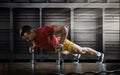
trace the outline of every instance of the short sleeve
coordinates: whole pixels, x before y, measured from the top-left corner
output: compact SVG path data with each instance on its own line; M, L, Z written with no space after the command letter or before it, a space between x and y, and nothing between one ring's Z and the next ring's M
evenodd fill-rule
M44 30L49 34L47 35L54 35L54 27L52 26L44 26ZM43 32L43 34L44 34L44 33Z

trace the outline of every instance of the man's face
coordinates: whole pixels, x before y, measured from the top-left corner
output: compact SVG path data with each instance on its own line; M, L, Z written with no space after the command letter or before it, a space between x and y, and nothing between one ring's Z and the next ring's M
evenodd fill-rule
M24 33L25 34L21 37L25 40L29 42L32 41L33 41L34 37L34 36L33 32L27 33L28 32Z

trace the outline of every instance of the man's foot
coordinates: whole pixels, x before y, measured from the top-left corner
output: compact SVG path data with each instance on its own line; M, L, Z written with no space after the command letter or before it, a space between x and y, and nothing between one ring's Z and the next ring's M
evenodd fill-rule
M82 55L78 54L74 56L73 57L73 61L75 62L72 62L76 64L79 63L79 60L81 56Z
M97 64L98 63L103 63L104 58L104 54L102 52L100 56L98 56Z

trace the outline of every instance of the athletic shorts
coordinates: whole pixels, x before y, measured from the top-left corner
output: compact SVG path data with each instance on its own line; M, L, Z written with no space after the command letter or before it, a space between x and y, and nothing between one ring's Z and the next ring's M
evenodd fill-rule
M72 51L73 53L73 42L69 41L71 40L65 39L64 43L63 44L63 51L67 51L71 53ZM60 40L60 37L56 38L59 40Z

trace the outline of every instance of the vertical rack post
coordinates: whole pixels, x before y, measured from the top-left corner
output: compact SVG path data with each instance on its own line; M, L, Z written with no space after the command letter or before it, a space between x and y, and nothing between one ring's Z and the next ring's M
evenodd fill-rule
M36 74L35 73L35 57L34 50L32 50L32 58L31 63L32 75Z
M58 49L58 58L57 62L58 70L58 75L63 75L65 74L62 74L63 70L63 62L64 62L61 55L61 50L62 52L63 47L62 47Z

